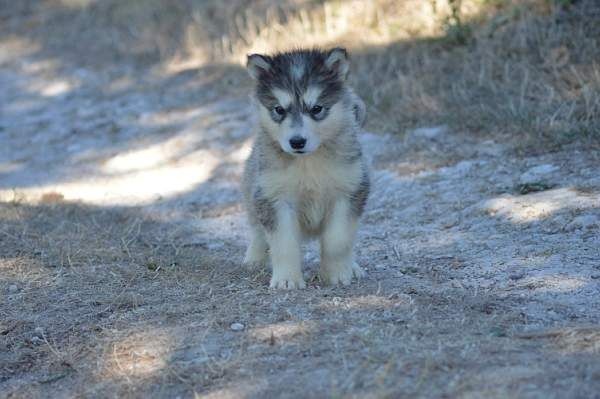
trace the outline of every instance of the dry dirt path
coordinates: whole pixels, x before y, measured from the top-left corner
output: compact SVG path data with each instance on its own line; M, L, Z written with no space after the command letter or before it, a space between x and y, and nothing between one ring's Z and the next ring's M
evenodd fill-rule
M440 127L418 129L400 140L397 135L364 133L365 152L372 156L374 187L357 242L358 262L368 270L368 277L346 288L325 287L315 277L318 264L314 243L307 246L306 264L307 290L277 293L267 289L268 272L240 267L247 233L237 187L244 159L250 147L252 115L244 88L239 98L221 94L244 81L241 73L225 74L218 68L141 72L122 66L100 72L82 68L69 68L51 59L39 58L17 40L0 55L0 397L130 396L135 397L289 397L600 397L600 155L576 150L519 158L501 143L477 140Z

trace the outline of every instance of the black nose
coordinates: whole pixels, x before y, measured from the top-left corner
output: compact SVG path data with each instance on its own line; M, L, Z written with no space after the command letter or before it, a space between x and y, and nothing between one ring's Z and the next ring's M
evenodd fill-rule
M303 149L306 143L306 139L302 137L298 136L293 136L289 141L291 148L297 150Z

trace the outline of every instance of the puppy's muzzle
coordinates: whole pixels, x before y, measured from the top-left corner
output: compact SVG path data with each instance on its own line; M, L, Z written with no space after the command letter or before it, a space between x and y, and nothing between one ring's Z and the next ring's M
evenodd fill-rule
M293 136L289 141L290 145L293 150L300 150L304 149L305 146L307 141L306 138L304 138L300 136Z

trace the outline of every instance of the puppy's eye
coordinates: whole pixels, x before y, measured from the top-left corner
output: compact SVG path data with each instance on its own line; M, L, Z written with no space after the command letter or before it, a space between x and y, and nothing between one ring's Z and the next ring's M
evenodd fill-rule
M274 109L275 113L281 116L285 115L286 112L284 108L280 106L276 106Z
M311 108L310 112L313 116L317 116L323 111L323 107L319 105L316 105Z

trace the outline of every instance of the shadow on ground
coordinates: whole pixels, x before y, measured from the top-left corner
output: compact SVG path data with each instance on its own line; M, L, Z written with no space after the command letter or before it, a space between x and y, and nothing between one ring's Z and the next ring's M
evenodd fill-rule
M596 316L577 312L573 307L556 305L550 311L571 318L553 325L565 327L554 332L542 329L539 335L522 333L539 324L526 309L538 300L491 289L466 290L461 285L471 282L455 271L462 269L461 259L394 259L396 250L376 251L369 254L390 266L387 270L370 270L371 277L348 288L328 288L313 280L308 289L296 292L272 292L267 289L268 273L260 270L250 271L238 267L243 247L235 242L214 248L214 241L188 240L197 233L180 224L151 219L136 208L119 209L64 203L41 205L1 204L2 227L0 245L2 276L0 284L7 307L2 307L2 390L9 394L35 396L75 394L79 395L188 396L193 393L253 397L265 396L380 395L462 395L487 393L495 395L525 395L549 389L566 394L594 395L594 384L575 384L598 376L597 329L582 329L575 326L597 321ZM421 253L430 255L451 250L440 247L421 248Z
M529 167L528 161L509 159L494 144L464 135L443 134L441 139L412 142L392 136L365 135L366 148L376 153L375 192L360 235L359 260L369 267L369 278L348 288L323 287L315 277L314 251L308 253L309 289L297 292L268 292L268 271L239 268L245 237L237 185L250 137L251 113L245 95L251 88L241 66L224 64L170 72L153 63L165 54L159 45L129 59L105 36L97 47L86 48L88 30L69 50L55 40L65 32L44 35L46 23L77 22L62 29L76 33L84 20L80 10L39 2L20 2L2 9L3 40L12 55L3 54L0 68L2 115L0 136L7 144L0 154L0 187L6 195L0 205L0 392L7 396L191 396L195 392L216 397L355 396L536 396L593 396L599 389L597 282L590 266L597 257L596 230L564 230L574 214L597 214L598 182L586 170L598 160L589 154L551 158L566 170L553 189L567 192L551 210L538 206L559 197L517 196L512 176ZM369 66L387 51L413 47L416 41L357 51L357 84ZM448 99L432 96L416 108L416 113L451 107ZM427 61L417 56L396 67L405 72ZM567 189L579 184L573 176L592 185L581 193ZM50 7L40 18L36 7ZM413 88L431 83L416 81Z

